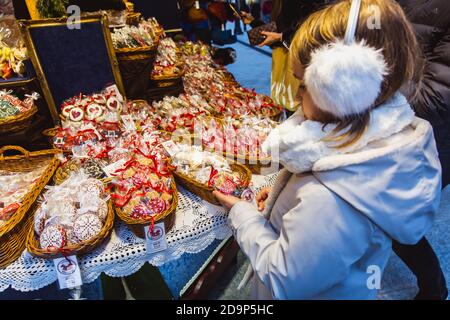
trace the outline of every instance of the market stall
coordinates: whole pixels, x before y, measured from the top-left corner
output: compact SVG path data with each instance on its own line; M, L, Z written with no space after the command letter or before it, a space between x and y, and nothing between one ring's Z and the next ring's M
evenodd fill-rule
M275 126L282 109L269 98L242 87L226 69L214 63L211 57L212 48L200 43L178 42L167 36L155 18L143 19L120 28L111 28L105 14L82 17L80 29L67 28L67 18L26 21L20 22L27 49L39 81L40 94L29 91L21 95L15 86L0 94L1 117L16 124L9 130L0 121L0 130L5 127L6 138L19 129L21 117L33 122L37 99L44 103L52 120L51 128L38 133L48 141L47 149L34 154L16 146L0 149L0 178L4 182L0 188L0 292L9 288L26 292L40 289L57 281L62 288L76 288L96 280L102 273L112 277L126 277L139 271L146 262L157 268L175 298L182 297L232 236L226 220L226 213L211 193L216 190L251 201L255 192L273 183L277 169L270 156L261 151L261 145ZM196 255L197 263L183 265L179 277L168 270L186 254ZM16 251L13 260L8 250L14 247ZM20 75L21 67L10 68ZM23 154L14 156L14 150Z

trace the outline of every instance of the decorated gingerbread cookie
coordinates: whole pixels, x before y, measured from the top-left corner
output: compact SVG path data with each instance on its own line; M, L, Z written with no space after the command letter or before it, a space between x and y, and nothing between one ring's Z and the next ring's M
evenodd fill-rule
M93 103L89 105L88 105L86 109L86 118L89 120L95 120L102 116L104 111L102 107L99 104Z
M87 213L78 217L75 221L73 229L74 235L78 240L82 241L86 241L98 235L102 228L102 223L97 215L91 213Z
M121 103L117 97L111 96L113 97L109 97L106 103L106 105L109 111L114 112L120 113L122 111L122 107Z
M66 245L67 241L65 229L61 226L57 225L49 225L43 230L39 238L40 246L42 249L55 248L59 249Z
M85 114L82 108L78 107L73 107L69 112L69 120L73 122L81 122L83 119Z

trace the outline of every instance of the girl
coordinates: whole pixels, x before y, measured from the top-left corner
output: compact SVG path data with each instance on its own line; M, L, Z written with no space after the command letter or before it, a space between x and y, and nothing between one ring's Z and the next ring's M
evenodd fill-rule
M413 244L420 240L432 224L440 199L440 167L432 130L428 122L417 118L405 98L398 91L405 82L416 79L418 48L413 32L400 6L391 0L343 0L325 8L309 17L296 33L290 51L293 72L301 83L298 94L302 101L303 113L297 112L270 135L264 146L284 167L279 174L272 191L264 190L257 196L259 209L264 210L262 214L251 204L215 191L216 196L224 206L230 209L229 220L241 249L249 258L254 271L253 284L253 299L374 299L385 267L391 252L391 239L406 244Z

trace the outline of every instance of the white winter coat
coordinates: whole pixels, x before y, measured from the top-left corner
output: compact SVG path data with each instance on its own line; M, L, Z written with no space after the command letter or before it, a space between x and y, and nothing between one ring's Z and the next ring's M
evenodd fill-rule
M322 132L322 124L304 119L296 114L280 126L269 138L264 147L273 149L279 148L279 161L285 168L280 173L266 203L265 213L261 214L253 204L241 201L232 208L229 215L229 220L242 251L248 256L255 274L253 278L253 299L375 299L373 271L384 270L391 252L391 238L405 244L413 244L419 241L432 225L440 199L441 171L431 126L427 122L416 117L404 97L397 93L390 101L372 111L369 128L360 140L349 148L341 149L332 148L321 140L334 126L328 126Z

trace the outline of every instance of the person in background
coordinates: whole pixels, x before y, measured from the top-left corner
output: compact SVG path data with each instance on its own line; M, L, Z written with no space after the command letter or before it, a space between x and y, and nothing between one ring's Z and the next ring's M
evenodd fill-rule
M247 13L250 12L250 8L246 2L245 0L239 0L240 2L240 10ZM244 23L243 26L245 32L247 29L247 24Z
M195 1L193 0L179 0L181 11L181 18L182 22L181 24L183 31L184 36L191 41L200 41L207 44L211 44L212 37L211 36L211 28L207 12L207 8L210 1L202 0Z
M293 36L296 31L303 21L312 13L322 7L330 1L328 0L274 0L273 3L270 20L276 22L278 32L262 32L266 37L265 41L260 44L259 47L268 46L278 46L283 45L288 49ZM253 28L266 24L257 17L243 10L241 13L244 24L248 24Z
M270 22L270 18L273 7L273 1L271 0L266 0L263 4L262 8L263 18L264 23L268 23Z
M295 97L295 91L298 86L298 82L294 77L288 61L288 51L293 35L301 23L312 13L325 5L329 1L325 0L274 0L271 15L271 21L275 22L277 27L277 32L262 32L266 37L259 47L268 46L272 48L271 96L274 102L284 107L286 116L292 115L299 107L299 102ZM241 15L244 24L249 24L254 28L262 25L265 23L242 10Z
M260 20L261 18L261 6L259 2L252 2L250 5L250 13L255 19Z
M411 105L418 117L428 120L432 125L442 168L442 189L450 183L450 8L448 0L432 0L428 1L408 0L398 0L413 25L418 40L421 46L424 58L423 76L420 82L412 83L404 88L405 92L417 91L416 95L411 99ZM418 283L419 291L414 299L420 300L445 300L448 295L445 277L436 254L426 239L422 238L416 245L404 245L394 241L393 248L395 252L404 262L415 275Z

